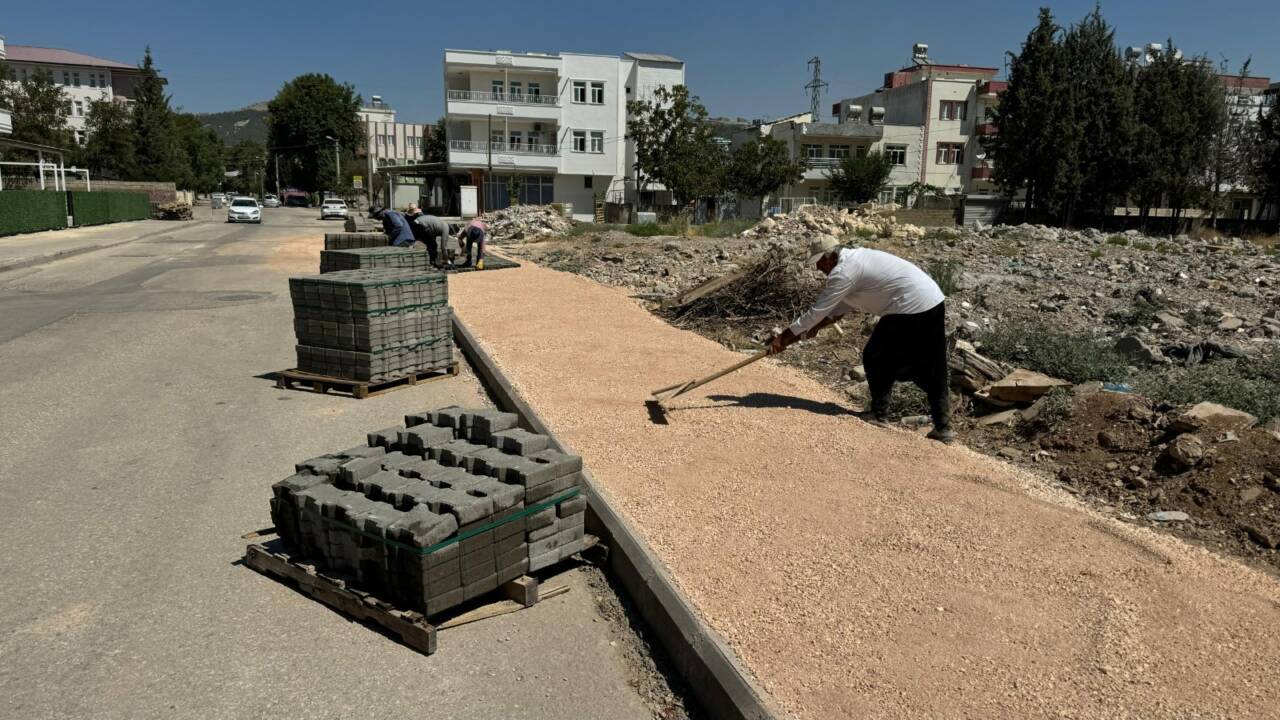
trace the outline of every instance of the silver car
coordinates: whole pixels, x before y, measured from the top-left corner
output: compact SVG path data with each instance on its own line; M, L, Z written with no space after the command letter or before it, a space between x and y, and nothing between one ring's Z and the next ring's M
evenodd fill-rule
M245 222L261 224L261 209L255 199L250 197L237 197L231 201L227 217L227 222Z
M280 203L279 199L274 194L267 194L264 198L262 206L266 208L274 208L279 207Z
M328 198L322 203L321 210L321 219L335 218L344 219L347 217L348 209L344 201L340 199Z

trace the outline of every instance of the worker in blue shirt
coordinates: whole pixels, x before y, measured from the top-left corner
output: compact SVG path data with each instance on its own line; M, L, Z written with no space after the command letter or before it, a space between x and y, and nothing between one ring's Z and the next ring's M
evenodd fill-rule
M382 222L384 231L388 237L391 245L399 247L411 247L415 241L410 225L402 213L394 210L381 208L374 206L369 209L369 216Z

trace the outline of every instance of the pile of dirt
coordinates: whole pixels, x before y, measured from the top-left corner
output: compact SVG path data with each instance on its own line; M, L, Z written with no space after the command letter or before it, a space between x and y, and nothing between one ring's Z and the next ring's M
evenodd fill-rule
M495 243L512 240L533 239L563 235L571 229L573 223L552 205L516 205L504 209L484 214L482 217L488 226L490 239Z
M776 215L764 218L760 223L742 232L742 237L768 238L779 237L785 239L804 240L823 235L838 237L851 235L862 238L890 238L919 239L925 236L924 228L908 224L898 224L893 214L899 208L895 204L866 204L853 209L834 208L823 206L803 206L793 213Z

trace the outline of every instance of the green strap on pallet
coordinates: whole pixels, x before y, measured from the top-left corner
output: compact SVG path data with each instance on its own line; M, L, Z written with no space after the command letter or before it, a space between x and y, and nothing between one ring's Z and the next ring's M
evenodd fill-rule
M455 543L462 541L541 511L577 496L581 493L580 488L574 488L560 496L524 509L516 514L447 539L425 548L418 548L348 525L344 525L336 520L320 515L321 520L331 523L337 524L389 546L421 556L425 556Z

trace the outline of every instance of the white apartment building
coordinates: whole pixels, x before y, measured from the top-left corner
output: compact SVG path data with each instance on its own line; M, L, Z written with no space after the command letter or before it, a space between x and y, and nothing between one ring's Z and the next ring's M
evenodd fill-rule
M380 95L372 95L369 105L360 108L357 114L364 126L366 140L365 151L370 167L370 177L374 168L389 165L403 165L423 162L425 141L432 131L431 126L426 124L397 122L395 110L384 102Z
M136 87L143 75L137 67L68 50L17 45L8 45L4 50L4 59L16 80L23 81L41 70L50 72L54 83L60 86L68 102L67 126L74 131L77 141L85 142L86 117L91 101L109 99L129 102L136 95Z
M13 127L11 111L5 107L0 107L0 135L12 134ZM0 35L0 61L4 61L6 57L5 40L4 36Z
M684 62L665 55L627 53L620 57L571 53L520 53L505 51L445 50L443 64L450 171L469 174L471 182L481 188L482 210L506 208L513 190L524 204L564 203L571 206L575 218L592 219L595 197L601 195L632 201L637 197L632 172L635 160L634 148L625 140L628 120L626 102L650 98L657 88L685 84Z
M981 144L981 138L994 132L991 115L998 102L998 94L1008 84L994 79L997 68L932 63L926 56L927 46L916 45L916 64L885 74L884 86L871 93L835 103L832 109L839 123L858 122L871 111L878 115L867 119L882 126L882 133L873 148L889 156L895 164L883 199L903 200L907 186L918 183L934 186L949 194L993 193L992 166Z

